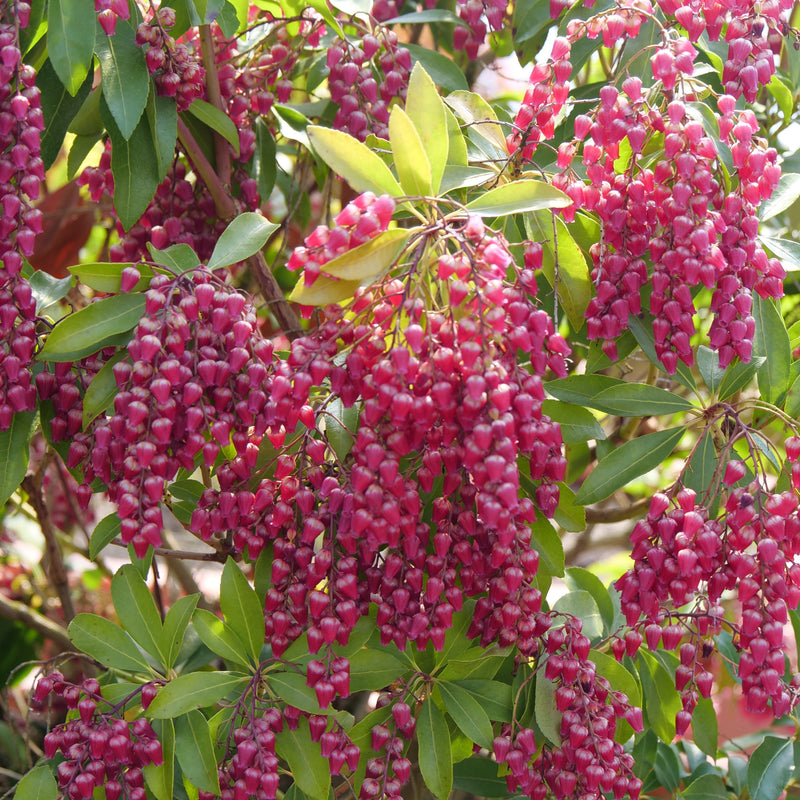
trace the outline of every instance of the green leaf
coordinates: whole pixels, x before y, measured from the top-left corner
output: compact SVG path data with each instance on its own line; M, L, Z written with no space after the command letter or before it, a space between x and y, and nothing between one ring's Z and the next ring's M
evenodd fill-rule
M157 168L156 173L158 182L163 181L172 166L175 155L175 146L177 138L177 122L178 116L176 104L172 98L158 96L155 91L151 91L146 108L147 120L156 157Z
M114 182L114 206L120 221L126 231L138 221L152 199L159 183L159 162L151 130L147 119L143 116L129 137L123 137L108 107L104 97L101 97L100 106L101 117L108 130L112 143L111 166Z
M699 777L690 784L680 793L684 800L729 800L729 794L721 777L715 774L706 774Z
M419 767L426 785L439 800L447 800L452 789L453 769L450 736L447 724L442 713L429 696L423 704L417 719L416 730L419 749Z
M560 731L562 715L557 708L555 698L556 685L540 671L535 680L534 699L534 713L536 724L548 741L557 746L561 745Z
M247 665L249 658L249 649L235 632L214 614L206 609L197 609L193 616L194 629L201 640L212 652L227 660L236 664Z
M362 285L362 280L341 280L330 278L324 275L319 275L311 286L306 286L303 280L298 281L290 295L288 300L308 306L324 306L341 302L353 297L355 293Z
M597 668L597 673L608 680L613 690L622 692L626 695L631 705L639 707L642 705L642 689L635 676L614 658L604 653L592 650L588 658L594 662ZM615 740L620 743L626 742L634 733L630 725L624 719L618 719Z
M674 680L652 654L647 651L640 649L639 653L640 669L640 677L642 681L643 698L645 703L644 710L646 717L645 728L652 727L661 740L669 742L675 737L675 716L682 708L679 695L675 688Z
M562 577L564 573L565 558L561 538L547 519L537 517L536 521L531 525L531 546L540 554L540 568L544 568L550 576Z
M389 25L402 24L406 25L421 24L433 22L443 22L465 26L466 22L451 11L444 9L427 9L422 11L408 13L397 16L385 21L383 24Z
M113 36L97 36L95 51L100 62L103 97L123 137L128 140L140 121L147 102L150 89L150 76L146 64L144 50L135 42L135 33L131 25L123 23L117 26Z
M181 648L188 625L196 608L199 598L198 594L180 597L172 606L166 615L163 626L163 637L167 650L167 659L165 666L169 669L173 668Z
M446 709L461 731L473 742L491 751L493 739L493 732L490 719L483 707L471 693L454 683L446 681L439 681L436 685L439 690Z
M545 182L531 179L522 179L503 184L484 193L466 205L468 211L487 217L493 217L552 208L562 208L571 204L571 200L564 192Z
M167 661L166 648L164 647L162 622L152 594L136 568L131 565L124 565L115 575L111 583L111 594L115 609L123 627L144 650L163 664Z
M582 630L583 634L591 639L599 639L603 634L603 620L597 604L591 594L584 590L575 590L567 593L558 598L553 608L559 612L569 614L581 620L583 624Z
M142 768L147 785L157 800L173 800L175 760L175 729L172 718L163 720L155 720L153 726L162 747L163 764L149 764Z
M563 220L545 209L534 213L525 215L524 222L529 238L542 243L543 249L543 273L551 286L556 286L560 302L574 330L579 331L584 325L585 312L591 300L592 288L589 270L585 256Z
M121 274L124 269L133 265L129 263L95 262L68 267L69 272L76 276L81 283L97 291L112 294L118 294L121 290ZM134 288L136 292L145 290L153 276L153 271L149 266L137 263L136 268L140 271L141 278Z
M431 168L431 190L434 195L439 192L448 156L448 135L444 104L432 79L425 71L421 64L417 63L412 70L408 86L405 107L405 111L412 122L421 142ZM453 12L444 12L454 17Z
M654 340L651 323L645 328L642 320L636 316L631 316L628 321L628 325L637 342L651 363L666 372L663 365L656 355ZM694 390L696 386L691 370L684 362L678 361L676 372L672 377L688 388Z
M47 308L65 297L73 285L73 278L69 276L59 279L42 270L34 270L29 280L30 285L36 304L36 312L40 315Z
M82 167L84 162L89 154L100 140L100 135L81 136L75 135L69 151L67 162L67 181L73 180Z
M593 374L574 375L564 379L559 379L547 382L545 386L546 392L559 400L579 406L588 406L607 413L614 413L610 408L602 403L597 403L595 398L607 389L615 387L623 387L627 382L609 376Z
M477 167L448 165L444 172L439 192L443 195L450 193L457 189L479 186L496 179L497 175L495 171ZM449 117L454 118L448 109Z
M234 219L222 234L216 244L207 265L210 270L228 266L244 260L262 249L271 235L280 226L267 220L259 214L252 212L245 212Z
M358 429L359 419L359 409L355 406L345 408L340 398L336 397L326 406L325 423L325 434L327 439L340 461L344 460L354 444L354 436Z
M792 384L788 392L784 408L787 414L791 417L796 418L800 416L800 376L798 376Z
M764 236L759 237L763 245L775 256L780 259L785 270L791 274L800 270L800 242L784 238Z
M758 357L752 357L749 363L738 362L727 367L719 388L719 399L724 400L731 396L751 382L757 371L766 361L765 357L760 356Z
M712 759L716 759L718 747L718 721L712 700L708 698L700 698L692 716L693 739L698 748Z
M297 728L293 731L286 725L276 737L276 749L279 755L286 760L296 783L302 791L315 800L328 800L330 788L330 777L328 761L320 755L320 745L312 743L307 718L301 717Z
M221 581L220 596L220 603L227 625L234 631L247 647L251 660L258 663L265 636L264 609L255 591L250 585L239 567L233 559L229 558L224 567Z
M509 156L504 129L497 121L497 116L494 110L486 100L478 94L467 91L453 91L444 101L469 127L472 132L488 146L487 155L500 158ZM441 85L435 75L431 75L437 84Z
M274 114L278 122L280 134L286 139L299 142L307 150L310 146L307 129L309 125L309 120L299 109L291 106L275 103L272 108Z
M93 76L88 71L85 79L74 96L68 92L56 73L49 58L36 73L36 84L41 93L41 107L46 127L41 136L41 154L46 171L50 168L57 158L63 144L65 135L71 122L88 96L91 89Z
M762 222L772 218L791 207L800 197L800 174L786 172L781 175L779 183L770 198L761 205L759 211L759 217Z
M132 330L141 318L144 311L145 299L143 294L122 294L100 300L60 320L50 333L38 357L43 361L76 361L100 350L117 335Z
M114 366L120 361L127 357L127 352L119 351L105 363L92 380L85 393L83 403L83 426L85 430L91 421L110 407L118 391L117 385L113 370Z
M710 487L717 464L717 455L713 437L710 432L706 431L701 438L692 456L683 480L685 486L692 489L699 495L703 493Z
M454 764L453 769L454 773L453 790L471 796L486 798L504 798L508 796L508 791L506 779L498 775L498 764L489 758L475 756Z
M763 299L756 293L753 298L753 316L755 320L755 332L753 342L753 355L767 359L757 371L759 389L763 398L768 402L777 403L790 387L790 372L792 356L789 337L782 317L774 301L770 299Z
M464 90L468 89L468 83L463 73L451 58L435 50L406 42L403 46L410 52L414 66L419 62L437 86L449 91Z
M180 273L192 270L200 264L200 260L196 253L188 244L182 243L170 246L162 250L153 247L151 243L148 243L148 249L154 262L176 272Z
M331 169L347 181L356 192L372 191L379 195L386 194L395 197L400 197L405 193L386 165L379 156L353 137L343 132L318 126L308 126L308 135L314 150Z
M719 367L719 354L704 345L700 345L697 351L697 360L698 368L704 381L711 392L716 393L725 374L725 369Z
M691 402L674 393L651 385L638 383L625 383L621 385L613 386L600 392L593 398L597 404L610 412L620 416L645 416L665 414L673 414L683 412L693 407Z
M398 106L393 106L390 116L389 128L392 151L401 186L407 195L429 196L431 192L431 165L414 124L406 113Z
M414 229L390 229L372 239L336 257L323 266L324 273L342 281L371 281L380 276L394 265L406 247Z
M69 636L76 647L107 667L136 672L150 672L150 667L129 634L111 621L93 614L82 613L76 616L69 625L68 630Z
M188 109L189 113L227 140L231 144L238 159L239 153L239 137L237 129L232 119L225 113L210 103L199 98L194 100Z
M775 800L784 790L791 779L794 768L793 740L787 737L766 736L763 741L751 755L747 771L747 786L752 800Z
M119 517L115 512L105 517L97 523L91 535L89 546L89 553L90 559L95 559L102 550L116 538L121 534L121 522Z
M268 674L269 686L281 700L305 712L316 714L325 713L321 711L314 689L307 685L305 677L301 673L278 672Z
M455 167L468 168L468 157L466 141L458 121L453 112L449 107L445 105L445 116L447 125L448 147L448 151L447 164ZM439 191L444 192L444 188L442 186ZM488 170L482 170L485 172L491 172ZM481 184L486 181L480 181Z
M255 121L256 145L250 171L251 177L257 182L259 193L263 201L269 198L274 186L277 172L276 151L276 144L268 125L260 118Z
M48 54L54 70L71 95L76 95L88 73L92 62L95 39L95 12L92 0L51 0L48 4L47 20L48 36L47 34Z
M33 411L16 412L12 417L10 426L7 430L0 432L0 509L4 506L6 502L17 489L24 478L27 470L29 458L29 447L32 434L32 430L36 415Z
M59 794L58 787L49 766L41 766L33 769L22 777L16 787L13 800L56 800Z
M405 671L407 666L388 650L378 650L366 647L350 656L350 689L352 693L365 690L376 691L384 688L389 685Z
M208 721L200 711L194 710L175 718L175 749L177 758L184 776L195 786L202 791L210 792L218 795L220 791L217 763Z
M577 567L571 567L566 570L566 581L570 588L586 590L592 597L596 604L606 628L611 630L614 620L614 606L609 591L595 574L585 569Z
M218 671L216 672L196 672L178 676L164 686L148 708L148 715L155 718L164 718L175 717L195 709L208 707L213 705L238 688L243 687L249 681L248 677L236 672Z
M561 429L562 439L566 444L572 444L589 441L593 439L602 440L606 438L604 430L592 413L583 407L555 400L545 399L542 404L542 412L552 420L559 423Z
M576 496L576 502L586 505L605 499L634 479L657 467L675 448L685 432L684 428L680 426L659 431L639 437L620 446L601 459L580 488Z
M464 679L450 682L468 692L478 701L491 720L510 723L513 707L512 687L509 683L487 679Z
M586 515L584 506L580 504L575 504L575 493L565 481L558 484L559 490L559 502L553 517L556 523L567 532L580 532L584 530L586 526Z

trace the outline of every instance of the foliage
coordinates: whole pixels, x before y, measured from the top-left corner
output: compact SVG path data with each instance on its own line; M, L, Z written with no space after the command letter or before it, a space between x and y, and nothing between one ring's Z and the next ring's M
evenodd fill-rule
M1 614L52 641L31 690L27 727L11 714L0 730L18 800L206 800L449 797L455 790L482 797L625 798L663 790L690 798L776 799L790 784L799 755L784 726L797 724L800 676L794 673L800 598L800 386L794 274L800 267L796 136L800 51L795 4L664 0L403 2L191 0L140 3L98 0L1 0L0 5L0 261L0 498L5 506ZM84 552L101 577L122 547L126 561L109 580L111 616L78 591L65 553ZM48 587L21 589L12 553L25 526L41 539ZM631 563L593 567L592 532L625 522ZM498 58L511 56L531 72L523 91L477 92ZM728 692L760 721L758 736L728 742L720 697ZM200 591L186 561L220 565L218 595ZM39 747L30 737L36 719L48 728Z

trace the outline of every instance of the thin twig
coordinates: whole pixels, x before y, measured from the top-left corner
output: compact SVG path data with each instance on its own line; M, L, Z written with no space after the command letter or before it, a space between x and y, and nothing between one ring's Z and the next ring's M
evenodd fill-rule
M221 94L219 82L218 70L215 57L215 49L214 40L210 25L201 25L199 29L202 58L206 75L206 88L209 102L222 112L227 114ZM214 135L216 162L216 171L223 185L229 187L231 182L231 167L229 143L215 130Z
M609 508L595 508L587 507L585 510L587 523L618 522L634 518L650 506L651 497L644 497L624 507L617 506Z
M174 550L158 547L154 549L154 554L168 558L190 560L216 562L223 563L228 559L228 554L220 552L203 552ZM111 544L124 548L128 547L120 538L112 540Z
M63 649L73 649L72 644L65 628L21 602L11 599L0 593L0 616L9 620L22 622L29 628L37 631Z

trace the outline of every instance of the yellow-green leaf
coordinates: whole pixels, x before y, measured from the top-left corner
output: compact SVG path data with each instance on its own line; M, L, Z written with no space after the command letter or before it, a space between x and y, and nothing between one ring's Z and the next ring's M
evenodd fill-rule
M546 182L532 179L523 179L503 184L488 191L466 205L467 211L488 217L493 217L552 208L562 208L570 205L572 201L565 193Z
M427 196L431 194L431 165L423 146L419 135L409 116L398 106L393 106L391 113L389 123L390 138L394 160L402 188L409 195Z
M353 281L365 281L377 278L393 265L405 248L412 233L409 229L391 229L347 252L333 259L323 266L324 273L340 280Z
M419 136L431 167L431 190L435 195L439 190L445 166L448 160L448 126L445 114L445 106L433 81L418 61L412 70L407 91L405 111L412 122Z
M290 301L309 306L325 306L334 303L338 303L353 297L356 291L361 285L361 280L342 281L333 279L321 274L311 286L306 286L302 279L296 284L289 297Z
M450 734L445 717L430 697L423 703L417 722L416 729L419 747L419 767L426 785L439 800L447 800L452 789L453 771Z

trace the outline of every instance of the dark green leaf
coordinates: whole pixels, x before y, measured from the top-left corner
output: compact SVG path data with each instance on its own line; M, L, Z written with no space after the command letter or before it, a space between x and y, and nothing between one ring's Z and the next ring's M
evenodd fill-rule
M175 718L175 749L177 758L185 777L195 786L202 791L218 794L220 790L216 757L207 719L200 711L194 710Z
M196 253L188 244L182 243L170 246L163 250L159 250L148 243L148 249L154 262L179 273L185 272L194 269L200 264L200 260Z
M228 39L234 38L240 27L240 23L237 9L230 1L226 0L225 1L216 19L216 21L224 35ZM244 18L246 22L246 13Z
M531 179L524 179L510 182L489 190L466 205L467 210L481 216L493 217L552 208L563 208L572 202L564 192L545 182Z
M540 555L540 568L544 568L550 576L563 577L565 560L562 542L556 531L547 519L537 517L536 521L532 525L531 545Z
M145 297L141 294L127 294L106 298L91 304L59 321L50 333L42 350L39 354L40 360L58 362L75 361L100 350L115 336L133 329L140 319L145 307Z
M454 764L453 770L454 774L453 790L472 796L486 798L504 798L508 796L508 791L506 779L498 775L498 764L489 758L475 756Z
M146 209L154 195L159 182L159 161L148 120L143 115L130 137L124 137L118 127L106 103L105 98L101 98L100 107L101 116L108 130L112 143L111 166L114 182L114 206L123 228L127 230L136 223Z
M119 517L115 512L105 517L96 524L91 536L89 546L89 555L91 559L95 559L97 555L121 533L121 522Z
M569 403L546 399L542 405L542 412L553 420L559 423L561 429L562 439L567 445L596 439L601 440L606 438L605 432L595 417L585 408Z
M690 460L687 471L684 475L684 485L692 489L699 495L706 491L710 486L715 471L718 464L716 450L712 434L707 430L701 438Z
M205 609L198 609L194 612L193 619L195 631L203 643L215 654L234 664L247 665L250 658L249 649L233 630L211 612Z
M192 710L212 706L233 691L244 687L248 680L247 676L234 672L219 671L215 672L197 672L181 675L164 686L148 708L148 715L155 718L163 718L174 717Z
M440 692L446 709L461 731L472 741L484 748L491 749L493 740L493 732L490 719L482 706L471 693L454 683L446 681L439 681L436 685Z
M110 294L118 294L121 290L121 274L124 269L133 265L127 263L95 262L73 266L68 268L70 272L77 277L80 282L89 287L98 291ZM136 264L142 278L133 289L138 292L146 289L153 276L153 271L149 266L142 264Z
M767 360L757 371L759 389L763 398L769 402L777 403L790 387L791 348L788 333L775 301L762 298L756 293L753 298L753 316L755 320L755 331L753 343L753 356L763 357Z
M276 154L276 144L268 125L266 125L262 119L258 118L255 125L256 145L251 168L251 176L258 183L258 191L263 202L270 197L275 183L277 169Z
M719 399L724 400L731 396L751 382L757 371L767 360L763 357L753 357L749 363L736 362L735 364L731 364L727 367L719 388Z
M280 133L286 139L300 143L305 148L309 148L310 144L308 137L307 129L309 125L309 120L304 113L297 108L279 103L275 103L272 109L274 114L277 119Z
M193 503L197 503L205 490L204 486L201 482L190 479L176 481L168 486L168 490L171 495L177 499Z
M150 77L145 60L144 50L135 42L135 34L131 25L121 22L112 36L98 36L95 48L100 63L102 82L103 97L124 139L129 139L137 126L147 103L150 86Z
M473 695L487 713L490 719L502 722L510 722L512 711L512 688L508 683L486 679L465 679L451 682Z
M48 4L47 24L48 30L47 42L49 55L53 68L63 84L72 95L77 94L89 71L92 62L95 39L95 12L92 0L51 0Z
M406 670L406 665L396 657L388 650L377 650L369 648L364 648L350 657L350 687L351 693L364 690L377 691L389 685Z
M269 686L281 700L305 712L317 714L322 713L314 689L307 685L305 677L299 673L281 672L283 673L268 673Z
M581 487L576 496L576 502L586 505L605 499L634 479L657 467L662 461L670 455L682 437L685 431L682 426L667 429L642 436L625 443L600 460Z
M193 101L187 111L224 138L231 144L237 157L239 153L239 136L235 125L228 115L210 103L198 98Z
M86 158L100 140L100 135L81 136L76 135L69 150L67 162L67 181L73 180L81 168Z
M76 647L107 667L136 672L150 672L149 665L129 634L110 621L97 615L84 613L76 616L69 625L68 630L70 638Z
M766 248L771 251L773 255L780 259L783 266L787 273L794 273L800 270L800 242L784 238L761 236L761 242Z
M670 793L675 793L679 786L683 769L675 748L659 741L656 747L656 755L653 767L654 774L660 785Z
M104 412L112 405L114 398L118 392L118 388L113 370L114 366L120 361L127 357L127 352L119 351L105 363L92 380L85 394L83 404L83 425L85 430L91 421L100 414Z
M697 778L681 792L681 796L686 800L728 800L729 794L721 777L715 774L706 774Z
M174 795L175 745L175 729L172 718L163 720L154 720L153 727L161 744L163 761L160 765L148 764L143 769L146 784L157 800L173 800Z
M326 406L325 423L325 436L339 459L343 461L352 448L358 428L359 418L359 409L355 406L345 408L340 398L335 398Z
M264 610L255 591L250 585L239 567L233 559L229 558L223 570L220 592L220 604L227 624L238 636L246 646L250 657L257 664L264 643L265 630L264 619Z
M164 647L162 622L152 594L136 568L131 565L125 565L115 574L111 584L111 594L115 609L123 627L144 650L163 664L167 661L166 648Z
M173 668L181 648L187 628L200 596L194 594L179 598L172 606L166 615L163 627L164 631L163 636L167 651L167 662L165 666L169 669Z
M719 357L718 353L701 344L697 351L697 360L698 368L706 385L712 393L716 393L725 374L725 369L720 368L719 363Z
M439 675L439 678L461 682L469 680L492 680L508 659L509 649L494 647L487 651L480 647L471 647L449 662Z
M592 399L598 406L620 416L642 416L680 413L692 408L692 404L684 398L672 392L651 385L638 383L626 383L622 385L614 386L602 391Z
M252 212L246 212L235 218L221 235L208 262L208 268L211 270L232 265L244 260L262 249L271 235L280 226L267 220L259 214Z
M747 772L747 786L752 800L774 800L780 796L791 779L794 768L793 740L787 737L766 736L763 741L751 755Z
M29 448L33 426L36 415L33 411L16 412L12 417L10 426L7 430L0 432L0 510L17 489L24 478L26 473L29 459Z
M592 650L588 658L594 662L597 668L597 673L608 680L613 690L621 692L627 696L631 705L641 707L642 703L642 692L641 687L635 676L613 657L601 652ZM618 719L615 740L619 743L624 743L632 736L634 732L630 725L623 719Z
M301 790L315 800L328 800L330 788L330 776L328 760L321 756L319 744L312 743L307 718L301 717L298 728L292 731L286 725L276 738L276 749L279 755L288 762L290 771Z
M571 588L585 590L593 597L607 629L611 629L614 619L614 605L608 590L597 576L588 570L577 567L571 567L566 570L566 582Z
M56 800L59 794L58 787L49 766L40 766L32 770L23 776L16 787L13 800Z
M443 54L431 49L413 44L405 43L404 47L410 51L413 63L420 63L428 74L438 86L449 91L466 90L468 86L465 76L452 60Z
M650 362L662 370L666 372L663 365L656 355L654 340L652 329L652 323L648 321L647 328L639 317L631 316L628 323L631 331ZM688 388L693 390L697 387L690 368L683 362L679 360L673 377Z
M718 721L712 700L708 698L701 698L692 715L692 728L694 741L701 751L716 760L718 745Z
M575 503L575 493L568 484L564 482L558 483L559 491L559 503L556 509L553 517L556 523L566 531L573 532L580 532L584 530L586 526L586 518L585 509L583 505Z
M147 103L146 112L152 143L156 153L157 169L157 178L159 182L165 178L173 163L175 155L175 145L177 137L177 121L178 117L176 104L172 98L162 97L151 90Z
M559 400L579 406L588 406L607 413L614 413L609 407L597 402L595 398L605 390L624 387L627 382L604 375L590 374L586 375L575 375L567 378L550 381L545 384L546 392Z
M443 715L430 697L423 704L417 719L416 730L419 747L419 767L426 785L439 800L447 800L452 789L453 777L453 769L450 736L447 724Z
M49 169L59 155L68 127L88 96L92 85L92 75L89 71L74 96L67 90L56 73L49 58L36 73L36 84L41 93L41 106L46 129L41 134L41 156L44 162L45 169Z
M643 649L639 651L640 670L646 719L645 725L653 728L658 736L664 741L670 742L675 734L675 716L682 708L680 698L674 684L674 680L653 655Z

